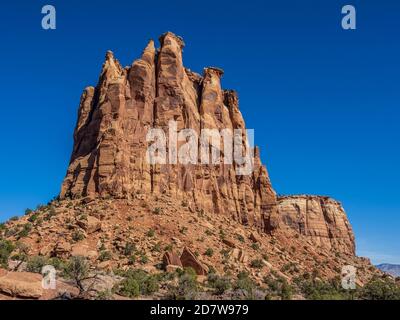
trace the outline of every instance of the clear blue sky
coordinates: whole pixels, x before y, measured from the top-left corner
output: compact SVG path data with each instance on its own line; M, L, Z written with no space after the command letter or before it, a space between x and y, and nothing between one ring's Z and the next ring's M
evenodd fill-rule
M256 143L261 146L263 161L267 164L274 187L281 194L307 193L328 195L342 201L356 233L358 253L372 258L374 262L400 263L399 141L400 93L400 2L391 0L301 1L146 1L28 1L14 0L0 5L0 34L1 38L0 81L1 95L0 220L4 220L57 195L68 164L80 94L86 85L95 85L106 50L111 49L124 66L130 64L140 53L149 38L156 38L168 29L185 38L184 64L195 71L201 72L204 66L218 66L225 70L222 86L239 91L241 108L249 128L254 128ZM52 3L57 8L57 31L41 30L41 6ZM341 30L341 7L346 4L354 4L357 10L357 31Z

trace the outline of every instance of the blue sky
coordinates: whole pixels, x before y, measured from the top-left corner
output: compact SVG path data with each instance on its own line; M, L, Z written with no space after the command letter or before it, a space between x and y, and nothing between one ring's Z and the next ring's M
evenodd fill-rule
M40 203L45 203L58 193L69 159L80 94L86 85L95 85L106 50L111 49L123 65L128 65L139 56L148 39L156 38L168 29L185 38L184 64L195 71L201 72L204 66L218 66L225 70L222 86L238 90L240 106L249 128L254 128L256 144L261 147L263 161L267 164L274 187L280 195L304 193L328 195L342 201L356 234L358 254L369 256L376 263L383 262L400 263L400 242L397 237L400 226L399 182L400 178L399 122L400 80L400 3L392 0L372 1L310 1L207 1L127 1L15 1L1 5L0 22L1 47L0 76L2 123L0 127L1 140L0 175L0 220L4 220ZM57 9L57 31L41 30L41 6L52 3ZM357 8L357 31L344 31L341 27L341 7L351 3Z

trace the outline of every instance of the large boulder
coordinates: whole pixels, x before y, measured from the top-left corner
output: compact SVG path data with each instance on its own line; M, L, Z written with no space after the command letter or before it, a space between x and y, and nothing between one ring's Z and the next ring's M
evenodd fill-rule
M4 272L3 270L0 274L0 292L9 296L13 297L31 299L38 299L42 296L43 292L42 283L42 275L38 274L26 272Z
M205 275L207 274L209 270L207 266L203 264L199 261L191 250L185 247L180 258L183 267L190 267L194 269L197 275Z
M168 252L168 251L164 253L163 258L163 263L165 267L173 265L172 266L182 267L182 264L180 259L178 255L174 252Z

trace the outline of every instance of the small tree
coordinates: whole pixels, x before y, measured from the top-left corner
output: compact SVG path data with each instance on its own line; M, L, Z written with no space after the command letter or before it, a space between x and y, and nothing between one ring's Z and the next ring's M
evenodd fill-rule
M80 256L75 256L71 257L64 267L64 276L67 278L72 280L78 288L80 297L85 291L85 289L82 282L89 279L93 279L97 276L89 276L89 265L84 257Z

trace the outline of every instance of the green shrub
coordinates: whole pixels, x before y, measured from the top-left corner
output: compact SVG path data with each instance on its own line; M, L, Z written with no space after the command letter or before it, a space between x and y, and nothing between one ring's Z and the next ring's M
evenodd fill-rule
M128 264L130 265L134 265L136 261L136 257L137 256L133 255L129 257L128 260Z
M343 300L350 299L350 295L351 293L342 289L338 282L333 280L331 281L322 281L310 280L306 280L299 283L298 285L301 291L305 297L309 300Z
M400 286L390 279L386 278L384 279L373 279L362 288L358 297L363 300L400 300Z
M257 250L255 251L259 250L259 246L260 247L258 243L253 243L251 246L253 250Z
M259 269L263 267L263 263L261 259L255 259L251 261L251 266L252 268L256 268Z
M214 250L212 248L208 248L205 252L204 254L207 256L212 257L214 253Z
M148 258L143 252L140 257L140 263L142 264L146 264L148 262Z
M7 267L8 261L9 258L12 252L15 248L15 246L11 241L7 240L0 240L0 266Z
M248 273L243 271L238 274L237 279L233 287L237 290L243 290L246 298L249 299L253 299L254 290L256 289L256 285L254 281L250 278Z
M48 264L47 258L46 258L42 256L33 256L28 259L26 268L28 272L39 273L41 273L43 267Z
M33 223L38 219L39 215L40 214L34 213L36 214L31 215L28 219L29 222Z
M243 236L241 235L237 235L237 239L241 242L245 242L245 240Z
M125 278L120 284L118 291L118 293L124 296L131 297L136 297L140 295L140 294L145 295L150 295L155 292L159 291L159 285L158 281L159 281L157 277L149 274L143 270L137 269L139 270L134 270L130 269L122 274Z
M87 261L84 257L80 256L72 256L68 261L63 267L63 275L65 278L73 280L78 288L79 288L81 294L84 290L84 288L82 282L87 279L88 279L89 275L89 265Z
M154 252L161 252L161 243L159 242L155 244L151 250Z
M17 216L13 216L8 220L11 221L16 221L20 218Z
M153 213L157 215L161 214L162 211L160 207L157 207L153 209Z
M149 229L146 234L148 237L154 237L155 233L155 230L153 229Z
M18 233L18 237L21 238L28 236L30 232L32 229L32 224L30 223L26 223L25 225L24 223L22 230Z
M136 250L136 246L135 244L131 242L127 242L125 245L123 252L124 255L127 256L132 256L133 254Z
M172 298L176 300L194 300L198 293L199 287L196 279L196 275L195 271L191 268L186 268L182 271L177 271L180 275L177 286L171 288Z
M215 294L220 295L224 293L225 291L230 289L232 285L231 280L227 277L223 277L219 276L214 273L210 273L212 274L209 274L207 279L208 283L209 286L215 289Z
M103 251L101 251L99 255L98 259L102 262L106 261L111 260L112 256L112 255L109 251L105 250Z
M84 233L78 230L75 230L72 234L72 240L76 242L80 241L84 239L85 239L85 235L83 234Z
M126 278L128 279L125 279L121 282L120 287L118 293L123 296L130 297L136 297L140 295L140 288L138 283L135 279L131 278Z
M30 215L32 212L32 210L28 208L25 210L25 215Z

